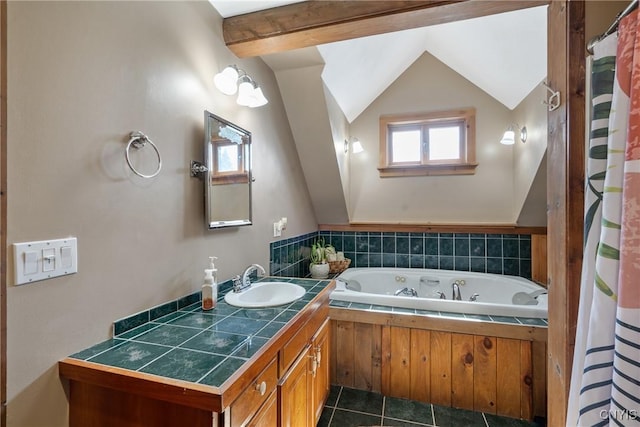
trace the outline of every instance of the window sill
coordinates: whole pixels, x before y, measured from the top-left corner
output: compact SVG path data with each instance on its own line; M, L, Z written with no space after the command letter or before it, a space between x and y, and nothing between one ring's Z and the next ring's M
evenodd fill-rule
M454 164L441 164L414 166L396 166L378 167L380 178L395 177L422 176L460 175L474 175L478 163L458 163Z
M212 176L211 181L211 185L217 185L238 184L244 184L249 182L249 178L247 173L242 173L236 174L232 173L230 174L223 174Z

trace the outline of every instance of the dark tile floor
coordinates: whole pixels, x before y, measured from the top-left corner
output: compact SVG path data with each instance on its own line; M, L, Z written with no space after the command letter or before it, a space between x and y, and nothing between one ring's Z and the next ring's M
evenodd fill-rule
M465 410L446 407L408 400L384 396L376 393L352 389L346 387L332 386L330 394L317 427L339 427L382 426L414 427L427 426L450 427L541 427L541 424Z

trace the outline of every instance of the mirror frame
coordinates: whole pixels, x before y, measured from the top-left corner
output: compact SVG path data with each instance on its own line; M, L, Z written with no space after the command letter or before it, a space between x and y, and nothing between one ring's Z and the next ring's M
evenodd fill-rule
M252 225L252 183L253 181L251 163L251 151L252 136L250 132L210 112L205 110L204 114L205 122L204 151L204 162L207 168L204 187L205 197L205 218L208 229L215 229L229 227L235 227L248 225ZM237 132L244 135L246 139L243 143L243 161L245 170L247 174L248 196L248 217L229 220L215 220L211 214L211 205L217 201L210 195L213 169L214 171L216 166L210 163L213 158L213 145L210 139L212 128L214 121L234 129Z

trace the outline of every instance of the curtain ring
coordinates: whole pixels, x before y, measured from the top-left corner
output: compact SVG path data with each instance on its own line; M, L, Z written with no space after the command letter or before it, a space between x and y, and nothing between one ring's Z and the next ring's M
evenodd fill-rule
M152 178L158 175L162 167L162 163L161 156L157 147L145 134L139 131L135 131L130 133L130 139L125 150L125 155L127 163L131 170L137 175L143 178ZM132 164L130 160L129 152L131 147L132 146L137 149L143 148L147 142L151 145L155 152L158 160L158 165L157 170L153 173L149 175L143 174L136 170Z

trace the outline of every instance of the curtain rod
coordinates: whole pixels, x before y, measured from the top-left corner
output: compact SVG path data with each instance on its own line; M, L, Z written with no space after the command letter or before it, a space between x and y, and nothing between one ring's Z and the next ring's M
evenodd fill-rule
M593 54L593 47L599 42L603 39L617 30L620 20L626 16L635 9L638 5L638 0L632 0L630 4L619 14L617 16L613 23L610 26L603 34L595 37L590 40L587 45L586 49L589 54Z

